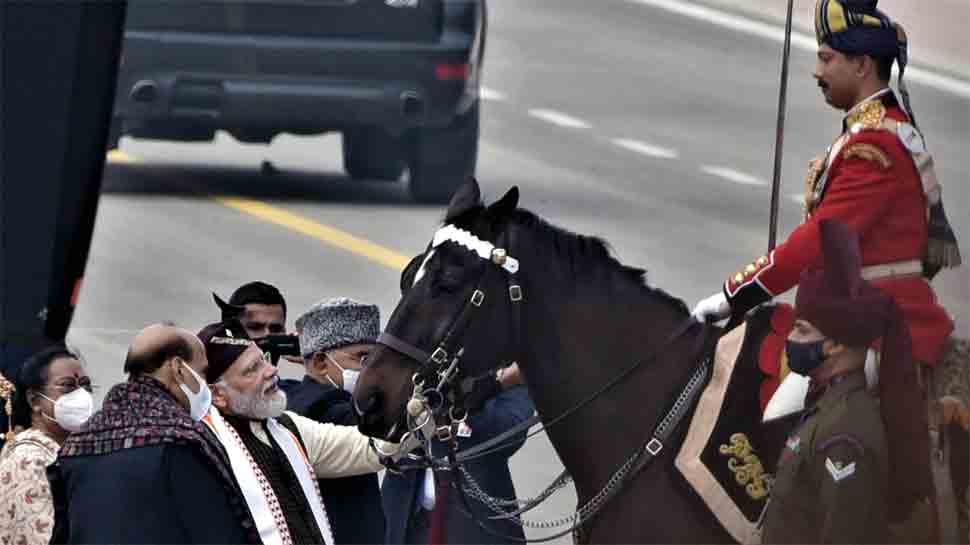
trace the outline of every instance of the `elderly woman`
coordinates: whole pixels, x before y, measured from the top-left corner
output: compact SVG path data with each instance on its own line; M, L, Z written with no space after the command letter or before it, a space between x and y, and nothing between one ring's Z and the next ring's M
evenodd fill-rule
M25 362L13 384L11 425L18 433L5 445L0 457L0 543L48 543L51 536L54 510L45 468L56 460L58 449L70 432L79 430L93 412L92 385L77 356L61 344L38 352Z

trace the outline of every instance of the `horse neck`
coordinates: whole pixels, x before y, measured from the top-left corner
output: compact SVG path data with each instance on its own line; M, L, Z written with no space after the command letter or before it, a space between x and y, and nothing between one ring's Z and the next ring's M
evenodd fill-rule
M648 361L617 385L549 430L550 439L561 459L574 478L581 498L595 492L616 469L648 436L659 421L676 391L683 386L683 377L688 365L681 344L665 346L671 334L687 317L657 295L616 273L609 285L575 283L557 286L555 270L541 277L541 287L530 287L522 319L529 350L520 364L539 412L545 423L582 402L639 359L660 356Z

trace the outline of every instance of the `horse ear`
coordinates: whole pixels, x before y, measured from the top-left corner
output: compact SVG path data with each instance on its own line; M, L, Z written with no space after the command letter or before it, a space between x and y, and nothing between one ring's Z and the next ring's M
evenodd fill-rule
M477 181L474 177L469 177L466 181L454 194L450 202L446 215L445 222L447 223L476 207L481 205L481 193L479 185Z
M498 216L504 216L509 214L517 208L519 199L519 191L517 186L513 186L504 196L489 207L490 211L494 213Z

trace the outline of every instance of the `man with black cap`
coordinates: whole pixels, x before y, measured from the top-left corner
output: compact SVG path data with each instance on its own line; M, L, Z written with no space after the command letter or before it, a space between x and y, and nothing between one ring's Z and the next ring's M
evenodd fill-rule
M812 378L802 424L788 440L780 460L765 521L764 543L887 543L888 523L903 523L916 511L928 508L933 491L929 467L926 417L920 393L910 385L916 378L909 336L900 310L893 297L860 278L861 259L856 235L846 226L832 219L818 222L824 260L824 271L805 272L800 279L795 306L796 322L785 346L791 371ZM882 352L878 394L883 403L867 390L864 366L868 345L881 340Z
M300 346L306 369L304 379L287 390L287 409L318 422L347 426L357 426L357 420L351 396L361 369L380 331L379 308L375 305L364 304L348 298L335 298L315 304L296 320L296 326L300 334ZM320 480L321 493L332 524L335 541L341 544L378 544L384 542L385 520L377 474L369 474L349 477Z
M285 410L287 403L286 394L278 387L278 371L269 358L249 339L237 321L207 325L198 335L205 347L208 363L205 378L212 388L212 407L203 420L226 450L231 466L264 544L335 543L316 479L352 476L375 472L383 469L368 438L352 427L322 424Z

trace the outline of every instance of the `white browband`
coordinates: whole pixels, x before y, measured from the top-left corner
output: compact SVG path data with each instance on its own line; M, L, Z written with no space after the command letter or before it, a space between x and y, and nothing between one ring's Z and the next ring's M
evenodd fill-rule
M482 240L468 231L460 229L453 225L449 224L440 228L434 235L431 246L414 278L413 285L417 283L424 275L426 265L440 245L446 242L453 242L471 251L483 259L494 263L492 256L496 248L492 243ZM498 265L511 274L515 274L519 269L518 259L505 255L504 262Z

